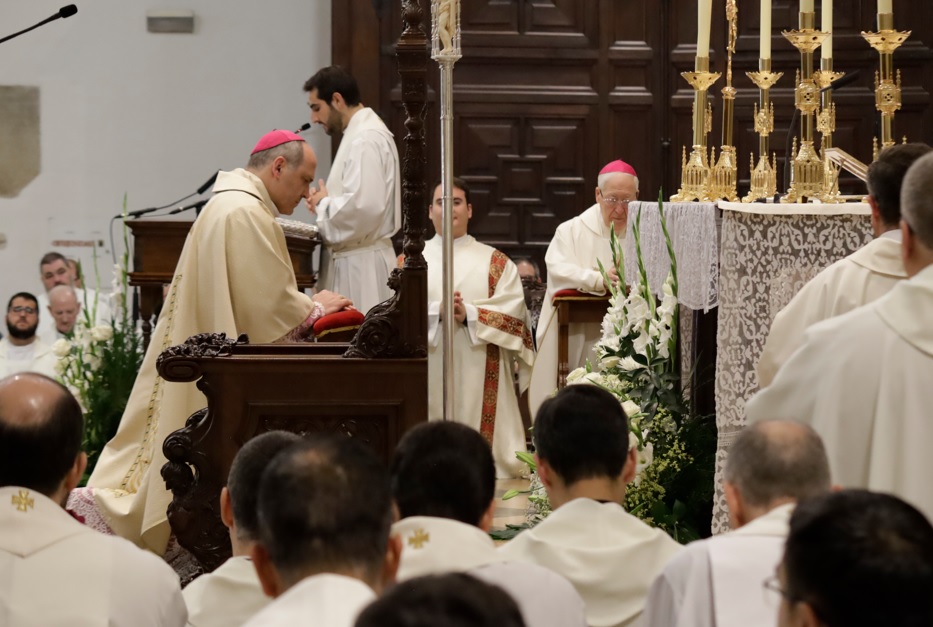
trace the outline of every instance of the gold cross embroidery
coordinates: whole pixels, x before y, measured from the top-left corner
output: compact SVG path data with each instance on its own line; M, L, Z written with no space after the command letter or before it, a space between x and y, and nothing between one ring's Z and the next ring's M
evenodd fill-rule
M422 529L418 529L415 533L408 538L408 544L414 548L419 549L423 548L424 544L428 543L430 539L430 535Z
M26 490L19 490L18 495L12 495L11 504L16 506L17 511L25 512L29 509L34 507L34 499L29 497L29 492Z

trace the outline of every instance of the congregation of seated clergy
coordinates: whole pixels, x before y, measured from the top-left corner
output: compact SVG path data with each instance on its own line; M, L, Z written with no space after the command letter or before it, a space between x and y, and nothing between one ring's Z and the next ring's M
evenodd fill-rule
M107 325L114 313L104 294L82 284L66 256L50 251L38 263L45 294L21 291L9 298L0 355L0 626L99 626L545 627L933 626L933 539L929 409L933 362L933 154L925 144L903 144L884 149L869 169L867 194L875 240L829 267L805 286L775 320L757 370L762 390L747 403L748 425L731 444L722 482L731 531L684 545L623 507L640 462L631 419L617 397L596 385L557 386L559 332L552 297L562 289L600 296L623 279L611 264L610 234L625 239L630 205L640 194L635 166L615 159L598 171L594 203L557 228L546 254L543 278L533 259L514 260L470 235L472 208L469 183L456 177L448 200L440 183L428 189L426 212L437 234L426 242L427 421L403 433L386 466L371 448L349 436L268 431L251 438L237 452L217 501L233 555L212 571L184 581L166 559L177 547L166 513L172 499L161 474L164 441L206 403L195 383L167 383L156 369L161 351L202 333L246 334L256 344L313 342L316 321L346 311L366 312L393 296L386 283L398 262L391 238L402 227L400 162L396 139L375 112L362 103L354 77L334 65L316 72L304 85L313 123L342 138L327 180L316 180L317 156L301 135L277 129L259 137L241 168L218 174L212 197L191 228L119 426L82 488L89 451L82 450L84 411L70 390L57 380L55 340L71 337L76 324ZM516 453L528 450L521 409L526 397L533 420L531 441L536 470L553 512L504 543L489 536L501 501L496 482L527 473ZM311 296L298 289L279 218L298 208L314 213L323 244L319 289ZM600 323L571 324L566 338L572 367L584 364L600 336ZM444 413L444 334L453 319L454 413ZM453 238L452 311L444 311L444 237ZM452 233L445 233L445 200L452 209Z

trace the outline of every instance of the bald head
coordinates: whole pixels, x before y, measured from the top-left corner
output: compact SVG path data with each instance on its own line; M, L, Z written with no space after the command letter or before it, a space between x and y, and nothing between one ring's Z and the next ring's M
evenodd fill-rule
M66 335L72 333L80 311L80 304L74 289L70 286L66 285L55 285L48 293L49 302L48 309L50 314L55 322L56 329L58 332Z
M21 373L0 380L0 487L15 486L31 489L48 496L55 494L61 487L80 454L83 431L83 420L80 407L71 393L62 385L47 377L36 373Z
M777 502L789 500L798 500L824 493L830 489L830 472L824 445L818 434L808 426L790 421L775 420L756 423L745 428L730 448L725 470L725 480L735 486L746 503L754 507L768 508Z

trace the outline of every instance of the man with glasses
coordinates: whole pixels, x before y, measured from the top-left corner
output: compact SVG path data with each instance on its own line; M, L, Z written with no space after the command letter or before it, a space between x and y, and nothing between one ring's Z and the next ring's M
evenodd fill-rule
M634 168L619 159L606 165L599 173L595 193L595 203L578 216L558 226L545 257L547 268L547 288L536 332L538 354L533 372L529 394L530 408L533 415L544 400L553 393L556 386L558 363L558 326L552 301L555 293L569 289L596 295L605 294L608 287L599 270L597 261L602 262L610 281L615 282L619 279L611 263L610 236L612 230L621 241L625 237L629 202L638 199L638 178ZM569 331L569 366L571 370L584 364L601 332L601 324L597 323L571 324Z
M933 422L928 418L933 401L933 277L933 153L929 153L912 164L903 181L901 195L901 250L908 279L898 283L887 295L863 307L812 326L807 331L802 345L779 371L773 383L746 402L749 422L792 416L812 426L824 439L834 481L845 487L855 487L897 494L928 515L933 515L933 491L928 480L933 474Z
M33 371L52 377L56 376L55 364L57 360L50 347L37 336L36 332L39 322L39 306L35 296L26 292L21 292L14 295L10 300L7 307L6 324L8 332L7 336L0 340L0 378L20 372Z

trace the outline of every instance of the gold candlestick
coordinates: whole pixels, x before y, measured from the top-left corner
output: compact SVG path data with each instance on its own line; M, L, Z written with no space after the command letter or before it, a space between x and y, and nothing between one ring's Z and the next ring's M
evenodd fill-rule
M899 70L895 79L893 67L893 52L910 36L911 31L894 31L893 13L878 14L878 32L864 32L860 33L872 47L879 52L880 60L880 72L876 72L875 84L876 102L876 108L881 114L881 147L887 147L894 144L893 121L895 112L901 108L901 83Z
M791 187L780 201L784 203L800 202L811 199L821 199L823 195L824 173L824 164L814 147L814 130L816 114L819 108L819 88L814 81L813 72L813 53L829 34L815 29L815 14L811 12L799 12L799 29L795 31L784 31L783 35L800 51L801 67L797 74L797 86L795 90L795 104L800 113L801 132L800 137L800 147L793 161Z
M835 81L843 77L845 72L833 72L833 59L824 57L821 61L821 69L814 74L814 80L821 89L822 101L822 107L817 117L817 129L821 135L821 149L820 153L824 163L824 177L822 201L826 203L844 202L840 196L838 186L839 167L826 158L826 150L833 147L832 135L835 130L835 106L831 89L826 89Z
M709 196L713 199L723 199L734 202L739 201L736 190L737 178L737 171L736 154L733 142L733 131L734 105L736 90L732 85L732 61L737 38L737 17L738 11L736 0L726 0L726 15L729 26L729 34L727 52L726 85L722 90L723 110L722 140L720 157L710 172L710 189Z
M685 148L682 163L682 182L678 193L671 197L671 202L702 201L711 201L709 190L710 167L706 152L708 126L710 122L708 108L708 90L722 74L709 72L709 57L697 57L695 61L695 72L681 72L682 77L692 86L695 92L693 107L693 145L689 160L686 157Z
M771 59L759 58L759 71L745 73L759 89L759 97L760 106L756 103L754 114L754 127L759 136L759 163L755 166L753 154L751 158L751 187L748 195L743 198L743 202L753 202L774 196L777 193L775 159L773 155L770 163L768 158L769 146L769 136L774 130L774 112L773 105L770 100L770 89L783 76L782 72L771 72Z

